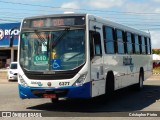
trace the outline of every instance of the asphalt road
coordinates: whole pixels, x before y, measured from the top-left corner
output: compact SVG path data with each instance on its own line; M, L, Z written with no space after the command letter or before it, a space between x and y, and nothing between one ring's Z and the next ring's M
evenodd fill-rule
M129 88L126 88L115 92L113 96L108 100L106 101L102 98L101 97L96 99L88 100L61 100L58 104L52 103L51 103L49 99L29 99L21 100L18 95L18 93L17 82L0 82L0 111L34 111L39 111L43 113L47 116L63 117L67 116L68 117L97 117L97 116L101 117L105 117L109 116L114 117L128 116L129 118L129 113L133 113L137 111L150 111L150 113L154 113L154 111L160 111L160 76L158 79L154 79L154 77L151 77L151 78L144 82L144 86L143 90L139 92L133 90Z

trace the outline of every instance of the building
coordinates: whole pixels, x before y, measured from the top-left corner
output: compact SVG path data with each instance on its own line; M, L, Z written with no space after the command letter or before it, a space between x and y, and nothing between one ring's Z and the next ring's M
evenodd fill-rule
M160 51L160 48L155 48L152 50L156 50Z
M9 62L16 61L17 61L17 55L18 43L18 39L20 31L20 23L8 23L4 24L0 24L0 68L2 68L7 66L11 63Z

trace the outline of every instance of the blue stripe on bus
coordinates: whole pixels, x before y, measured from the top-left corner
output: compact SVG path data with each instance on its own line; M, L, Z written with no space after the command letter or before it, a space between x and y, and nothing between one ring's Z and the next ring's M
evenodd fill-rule
M89 82L84 84L82 85L84 86L71 86L67 87L51 88L40 88L42 87L35 88L35 87L33 88L29 87L25 87L20 84L19 85L19 94L20 98L24 99L35 98L41 98L39 97L34 95L31 91L32 90L40 90L38 91L47 90L54 90L52 91L57 90L68 90L68 93L63 97L70 98L91 98L91 83Z

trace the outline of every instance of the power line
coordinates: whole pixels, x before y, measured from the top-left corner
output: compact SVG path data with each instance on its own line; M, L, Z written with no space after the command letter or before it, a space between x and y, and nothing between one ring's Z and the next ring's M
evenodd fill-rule
M19 22L19 21L6 19L0 19L0 21L4 21L15 22Z
M152 31L156 30L160 31L160 28L142 28L138 30L152 30Z
M32 6L36 7L34 6L41 7L45 7L56 8L60 8L58 7L45 6L43 5L44 6L40 5L36 5L23 3L15 2L10 2L2 1L0 0L1 3L13 4L24 5L28 6Z
M119 15L120 16L120 15L133 15L136 16L136 15L157 15L160 14L160 13L143 13L141 12L141 13L137 13L137 12L119 12L120 11L94 10L94 9L75 9L75 8L62 8L62 7L45 6L45 5L39 5L37 4L35 5L35 4L26 4L26 3L19 3L19 2L6 2L6 1L2 1L2 0L0 0L1 3L6 3L6 4L14 4L14 5L25 5L25 6L32 6L32 7L42 7L43 8L46 7L46 8L52 8L53 9L54 8L54 9L72 9L72 10L91 11L91 12L97 12L97 14L106 14L107 13L108 15L111 14L111 15ZM155 22L155 21L153 21L153 20L160 20L160 19L155 19L155 18L148 18L148 19L144 19L144 18L138 18L136 17L136 18L120 18L119 16L118 18L115 17L110 17L110 16L106 17L109 18L109 20L111 20L111 21L116 21L114 19L119 19L117 20L118 21L118 23L126 24L127 25L137 26L142 28L144 26L144 27L159 27L160 25L157 23L156 24L150 24L150 21L144 21L144 20L152 20L151 22ZM9 15L5 15L5 17L2 17L2 19L0 19L2 21L3 20L3 21L14 21L14 22L17 22L18 21L19 22L18 19L23 19L19 17L11 17ZM48 11L47 9L46 11L45 10L30 10L30 9L18 9L16 8L16 9L15 8L1 8L1 9L9 9L9 10L27 10L27 11L38 11L39 12L39 11L45 11L45 12L53 12L53 11ZM18 14L18 15L25 15L26 16L26 14L28 14L28 15L37 15L37 14L33 14L33 13L27 13L27 12L19 13L19 12L6 12L5 14L16 14L16 15ZM120 21L120 19L127 19L127 21ZM134 24L132 24L134 22L137 22L136 24L134 23ZM4 12L0 12L0 13L4 13ZM133 19L137 21L133 21ZM42 13L39 14L42 15ZM137 20L139 19L140 21ZM112 18L112 19L110 19L110 18ZM142 19L142 20L140 20L140 19ZM143 20L143 22L141 22ZM142 23L141 25L140 23ZM158 29L158 28L155 28ZM13 20L13 19L15 19ZM137 24L137 23L139 23ZM113 19L113 20L112 20Z
M119 21L117 19L116 23L118 21L119 23L132 24L139 24L144 25L142 24L149 25L156 25L156 24L160 25L160 21L152 21L148 22L141 20L137 21L133 21L127 20L129 21L122 21L124 20L120 21L122 20Z
M128 20L142 20L142 19L146 21L153 20L151 21L156 20L160 20L160 18L140 18L134 17L130 18L132 17L125 18L119 17L114 17L108 16L104 18L109 19L116 19L121 20L119 19Z
M15 14L24 15L22 14L27 15L25 14L36 15L31 13L26 13L14 12L5 12L5 14L12 14L11 15ZM1 13L3 13L4 15L4 12L0 12Z
M105 19L108 19L108 20L114 20L114 19L118 19L119 20L119 19L125 19L125 20L127 19L127 20L129 20L129 21L119 21L119 22L138 22L139 20L142 21L142 19L146 21L143 21L143 22L153 22L153 20L160 20L160 18L159 19L155 19L155 18L149 18L148 19L146 18L144 19L144 18L121 18L121 17L117 18L116 17L105 17ZM6 14L21 14L22 16L23 14L26 15L26 14L29 14L29 15L37 15L38 14L26 13L26 12L25 13L23 12L23 13L19 13L19 12L5 12L5 15L8 16ZM10 10L28 10L28 9L10 9ZM36 11L44 11L44 10L36 10ZM0 13L4 13L4 12L0 12ZM149 21L149 20L152 20L152 21ZM33 10L31 10L32 12ZM133 21L134 19L135 21ZM3 9L3 8L2 8ZM7 8L6 9L7 9ZM9 8L8 8L9 9ZM46 11L47 12L47 11ZM51 12L51 11L50 12ZM55 11L54 11L55 12ZM15 15L14 16L15 16ZM16 17L17 18L17 17ZM132 20L132 21L131 21Z
M125 21L120 21L122 20L118 21L120 20L116 21L117 23L125 24L130 25L132 25L136 26L134 25L141 26L159 26L160 24L159 22L156 22L152 20L153 21L149 22L143 21L143 23L141 19L141 21L129 21L131 20ZM18 20L23 18L21 17L11 17L10 15L6 16L8 15L3 16L5 17L1 16L1 18L5 19L3 18L7 19L5 18L9 19L13 19L18 21ZM6 12L8 13L13 14L13 12L10 13L11 12ZM111 21L115 21L116 20L109 20ZM1 13L1 12L0 11L0 13ZM3 12L2 11L2 13L3 13ZM15 12L15 14L16 14L16 13ZM18 13L17 12L17 14L18 14ZM21 14L22 14L22 13L21 12ZM26 14L25 13L25 15L26 15ZM133 22L134 22L134 23L133 24ZM135 22L136 22L136 23L135 24ZM151 23L152 23L152 24L151 25ZM153 23L154 23L154 24L153 25Z
M69 8L58 7L60 6L57 7L49 6L35 4L31 4L16 2L10 2L2 1L0 0L1 3L12 4L23 5L27 6L40 7L55 8L56 9L60 8L58 9L62 9L77 10L86 11L99 12L103 12L107 13L105 12L117 13L130 14L145 15L155 15L160 14L160 13L155 13L141 12L126 12L112 11L101 10L87 9L83 9Z
M1 18L5 18L9 19L7 18L12 19L24 19L22 18L13 17L1 16Z
M5 9L10 10L19 10L23 11L21 10L29 11L34 12L32 11L37 12L41 11L46 12L53 12L53 10L52 11L50 10L51 11L47 10L42 9L44 10L35 10L31 9L33 10L29 9L19 9L15 8L17 9L13 8L8 8L4 7L6 8L2 7L4 8L1 7L0 9L3 10L1 9L7 10ZM54 9L54 12L60 12L60 9L59 11L55 11Z
M148 27L149 26L158 26L156 27L160 26L160 25L159 21L157 24L155 21L153 25L153 20L150 24L150 22L147 22L143 21L145 22L139 21L138 23L138 20L135 24L135 21L116 21L117 23L126 24L124 25L138 26L144 26ZM18 19L23 19L19 17L20 18L16 17L12 17L8 16L10 17L4 16L5 17L2 16L0 17L6 20L14 20L21 21ZM133 24L133 22L134 22L134 23ZM152 23L152 24L151 25L151 23Z
M129 21L131 20L125 21L120 21L122 20L119 21L115 21L122 24L132 25L143 26L160 26L160 22L152 22L154 21L149 22L143 21L143 23L141 19L141 21ZM22 19L22 17L12 17L8 16L4 15L6 16L1 16L1 18L3 18L7 19L5 18L10 19L15 19L13 20L17 19L15 20ZM133 24L133 22L134 22L134 23ZM152 23L152 24L151 25L151 23ZM154 24L153 25L153 23L154 23Z
M146 26L144 27L152 26L159 27L160 25L160 24L155 25L149 24L126 24L128 25L141 26ZM123 24L125 23L120 23Z

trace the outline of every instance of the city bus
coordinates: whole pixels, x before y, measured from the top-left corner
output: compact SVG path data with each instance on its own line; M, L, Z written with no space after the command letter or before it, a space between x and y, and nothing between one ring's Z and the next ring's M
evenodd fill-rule
M47 98L51 99L51 102L56 102L62 98L69 99L80 98L87 99L99 96L109 96L115 91L131 85L137 90L143 89L143 81L152 75L152 63L151 40L150 34L136 29L119 24L97 16L86 14L56 14L52 15L29 17L22 20L20 32L18 54L18 67L19 71L18 76L19 97L23 99L38 98Z

